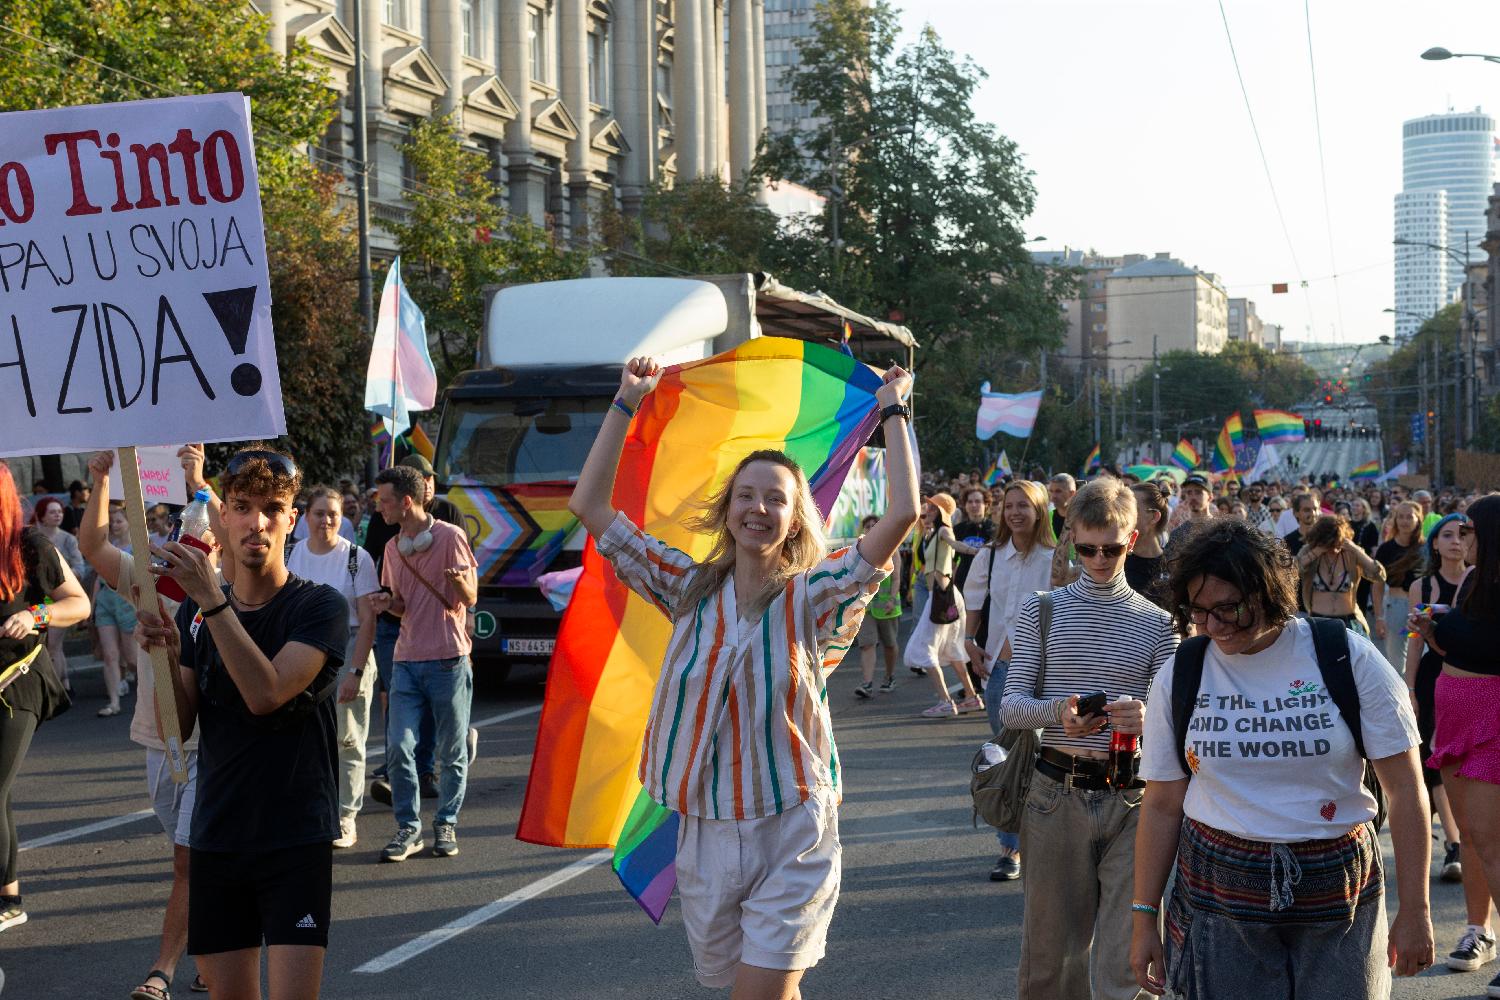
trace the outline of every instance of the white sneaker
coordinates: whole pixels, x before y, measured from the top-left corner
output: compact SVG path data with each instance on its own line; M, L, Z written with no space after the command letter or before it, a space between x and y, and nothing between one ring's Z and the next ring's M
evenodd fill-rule
M1497 952L1496 938L1491 934L1487 934L1484 928L1473 925L1468 925L1455 950L1448 955L1447 964L1448 968L1453 971L1466 972L1475 971L1496 958Z
M117 693L119 697L124 697L128 695L130 691L130 683L128 678L122 676L117 688Z
M332 841L332 846L337 849L345 849L353 847L357 842L356 820L352 817L340 817L340 836Z

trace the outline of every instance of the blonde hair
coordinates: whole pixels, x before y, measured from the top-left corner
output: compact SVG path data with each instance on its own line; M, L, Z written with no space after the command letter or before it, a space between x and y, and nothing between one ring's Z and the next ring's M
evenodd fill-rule
M1068 505L1068 525L1074 532L1079 527L1102 528L1117 528L1127 532L1136 528L1137 514L1135 494L1123 481L1112 477L1100 477L1081 488Z
M736 543L728 528L728 518L735 482L743 470L754 462L768 462L786 469L794 480L792 503L792 528L782 545L780 566L760 592L742 602L745 617L753 619L763 613L791 579L815 567L828 555L828 543L821 516L815 504L807 478L796 461L780 450L765 449L752 452L741 460L734 470L700 505L700 512L686 520L686 527L693 532L711 536L713 543L708 555L698 564L686 586L679 606L686 612L719 589L733 572L736 558Z
M1057 547L1048 508L1049 498L1045 489L1038 483L1027 480L1015 480L1006 486L1001 502L992 513L992 520L996 523L997 531L993 544L997 548L1002 548L1010 541L1020 551L1029 552L1038 545L1050 549ZM1010 527L1002 515L1005 501L1011 491L1021 491L1030 503L1035 513L1035 521L1030 538L1026 539L1024 545L1014 538Z

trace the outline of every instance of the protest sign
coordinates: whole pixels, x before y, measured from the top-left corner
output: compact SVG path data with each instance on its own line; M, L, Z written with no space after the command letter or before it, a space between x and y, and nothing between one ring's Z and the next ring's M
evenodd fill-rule
M147 507L162 503L182 506L187 504L186 484L181 461L177 456L178 446L150 446L137 449L140 485L143 502ZM126 496L120 477L120 462L111 467L109 489L111 497L122 497Z
M271 321L271 303L248 102L242 94L221 94L0 114L0 427L0 456L130 445L162 445L181 440L186 429L196 441L274 438L285 430Z

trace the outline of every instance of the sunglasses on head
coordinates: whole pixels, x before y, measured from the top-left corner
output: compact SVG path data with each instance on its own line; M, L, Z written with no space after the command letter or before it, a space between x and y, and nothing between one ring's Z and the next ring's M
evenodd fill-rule
M232 457L226 467L226 473L231 476L240 473L250 463L257 460L264 461L274 474L294 478L297 474L297 466L289 457L269 450L246 450L237 453Z
M1083 543L1074 543L1074 548L1079 556L1085 559L1090 559L1102 554L1108 559L1116 559L1128 549L1127 543L1117 543L1098 545Z

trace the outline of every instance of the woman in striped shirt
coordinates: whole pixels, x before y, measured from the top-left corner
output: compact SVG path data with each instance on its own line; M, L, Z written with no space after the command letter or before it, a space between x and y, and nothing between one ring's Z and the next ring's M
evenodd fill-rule
M821 958L839 888L841 850L838 839L839 765L826 704L826 677L853 643L867 605L917 515L916 476L901 401L911 376L892 366L878 394L887 443L888 512L852 547L830 553L806 478L795 462L780 451L756 451L745 457L687 525L712 537L712 548L702 563L644 533L612 505L614 480L630 417L661 375L651 358L634 358L624 368L620 388L579 477L570 504L622 581L662 610L673 624L644 739L640 778L652 798L681 814L676 869L684 919L699 981L710 988L734 987L736 997L782 1000L798 997L801 975Z

